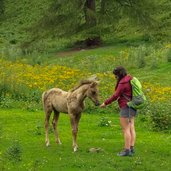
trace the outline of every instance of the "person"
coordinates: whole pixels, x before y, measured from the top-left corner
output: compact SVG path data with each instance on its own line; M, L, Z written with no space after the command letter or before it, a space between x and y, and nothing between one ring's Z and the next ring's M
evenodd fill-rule
M134 119L137 113L138 112L134 109L127 106L127 103L132 96L132 90L131 86L130 81L132 78L132 76L128 74L127 73L126 69L122 66L117 66L113 71L113 73L117 81L115 88L114 94L109 98L103 102L100 106L101 108L105 108L108 105L117 100L120 110L120 124L123 132L124 140L124 150L118 153L117 155L120 156L130 156L134 154L134 147L135 143L136 135L134 124Z

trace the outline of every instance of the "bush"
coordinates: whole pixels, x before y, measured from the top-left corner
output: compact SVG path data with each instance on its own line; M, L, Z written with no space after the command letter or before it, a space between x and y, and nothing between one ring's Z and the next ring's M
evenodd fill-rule
M4 14L5 8L4 4L4 0L0 0L0 15Z
M167 61L170 62L171 62L171 49L168 49L166 56L167 57Z
M111 121L106 117L102 117L98 125L98 126L103 127L110 127L111 125Z
M135 63L136 67L140 68L144 68L146 66L146 62L145 57L148 55L149 51L145 46L140 46L137 48L132 48L129 53L129 60L133 60L132 61L134 65Z
M171 112L170 114L171 109L171 105L170 103L166 104L167 103L155 102L157 103L150 104L150 107L149 105L147 110L146 108L146 114L149 118L149 120L150 124L148 124L152 130L157 131L169 131L167 130L171 129Z
M162 63L166 62L166 55L165 55L167 50L166 49L162 49L163 45L161 44L156 44L148 46L142 45L138 47L134 47L129 50L129 53L128 58L130 63L132 63L132 68L134 67L138 68L151 67L149 68L154 69L158 68L158 65ZM171 53L169 53L168 51L167 60Z
M21 156L22 152L20 144L18 140L14 140L14 142L12 142L12 144L6 151L5 155L8 160L13 162L17 162L21 161Z

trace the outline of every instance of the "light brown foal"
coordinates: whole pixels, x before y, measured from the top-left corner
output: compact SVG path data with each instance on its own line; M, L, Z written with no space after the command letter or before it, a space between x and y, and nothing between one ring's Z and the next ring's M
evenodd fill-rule
M46 137L45 142L47 147L50 144L48 132L49 126L49 121L52 111L54 111L54 114L52 123L54 131L56 143L61 144L61 142L59 138L57 128L57 124L60 112L64 113L68 113L70 117L71 127L72 125L73 144L73 148L74 152L78 150L77 139L78 126L81 116L81 114L85 106L84 105L84 101L86 97L90 98L95 104L95 105L99 105L98 94L98 81L86 80L87 81L82 81L77 87L67 92L62 90L58 88L53 88L47 91L42 94L42 98L45 114L45 131Z

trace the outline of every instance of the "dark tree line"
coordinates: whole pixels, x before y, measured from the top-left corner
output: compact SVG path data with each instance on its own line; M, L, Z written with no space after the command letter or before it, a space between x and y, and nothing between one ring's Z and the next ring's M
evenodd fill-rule
M0 15L4 14L5 9L4 4L4 0L0 0Z
M124 16L128 17L133 20L136 24L140 24L144 27L150 25L152 20L150 15L151 9L152 11L154 5L153 0L149 1L150 0L69 0L71 1L65 0L54 0L54 1L47 12L37 25L40 30L43 29L50 33L53 33L53 36L58 37L69 37L74 35L80 38L88 46L101 43L101 37L105 34L109 34L113 32L119 20L123 18Z

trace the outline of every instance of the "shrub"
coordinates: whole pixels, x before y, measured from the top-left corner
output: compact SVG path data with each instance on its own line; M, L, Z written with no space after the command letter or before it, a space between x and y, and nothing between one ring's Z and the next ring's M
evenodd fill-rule
M102 117L98 125L98 126L103 127L110 127L111 125L111 121L107 119L109 118L105 117Z
M161 44L156 44L148 46L142 45L138 47L134 47L129 50L129 54L128 59L129 57L129 62L133 64L132 65L131 67L135 67L140 68L149 67L153 69L159 68L158 67L158 65L164 62L166 62L166 54L165 56L167 49L165 48L161 48L164 46Z
M0 107L3 108L12 108L13 106L13 102L14 100L10 98L6 97L7 98L3 97L0 97Z
M145 47L140 47L138 50L136 56L137 54L137 58L138 68L144 68L146 65L145 57L147 54L146 55L147 51L147 48Z
M171 62L171 48L169 49L168 50L166 54L167 60L169 62Z
M36 126L35 131L34 129L34 134L37 135L42 135L42 133L43 125L40 123L39 122Z
M6 150L5 156L8 160L13 162L17 162L21 161L21 155L22 153L21 146L18 140L13 140L15 141L11 143L13 144Z
M146 63L145 58L148 54L149 53L149 49L148 49L144 46L140 46L137 48L132 48L130 51L129 55L129 59L133 61L134 65L135 63L138 68L142 68L146 66Z
M171 127L171 115L170 113L171 109L171 105L169 102L168 104L159 102L156 102L152 104L151 103L146 112L146 115L148 115L150 124L149 124L151 129L155 131L168 131Z

